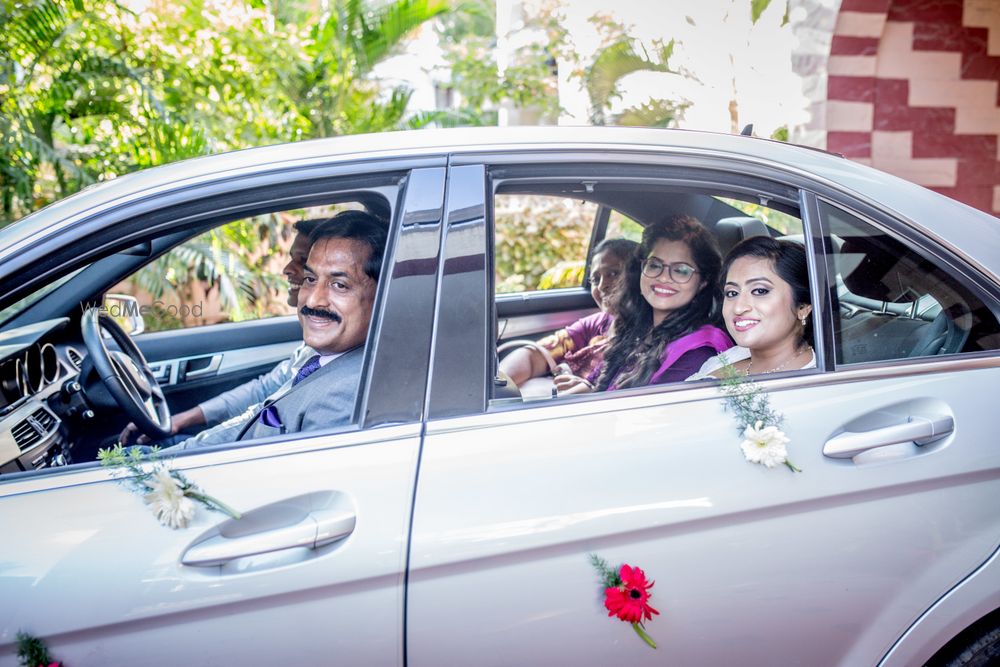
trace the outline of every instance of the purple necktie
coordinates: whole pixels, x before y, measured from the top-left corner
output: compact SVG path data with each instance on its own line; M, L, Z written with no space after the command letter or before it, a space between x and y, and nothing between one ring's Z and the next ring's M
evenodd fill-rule
M273 404L269 404L261 411L259 416L260 422L267 426L274 428L282 428L283 424L278 413L276 408ZM300 368L292 382L293 387L302 381L321 367L319 355L314 355Z
M300 368L295 377L292 384L293 387L305 379L310 375L321 367L319 355L314 355Z

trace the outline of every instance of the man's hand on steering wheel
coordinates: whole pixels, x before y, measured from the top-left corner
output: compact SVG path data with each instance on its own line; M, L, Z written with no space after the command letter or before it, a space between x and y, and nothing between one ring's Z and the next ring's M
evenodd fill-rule
M175 435L186 428L207 423L201 407L196 406L190 409L171 416L171 435ZM153 441L148 435L141 433L136 425L130 421L119 436L119 441L122 445L137 444L141 445L148 444Z

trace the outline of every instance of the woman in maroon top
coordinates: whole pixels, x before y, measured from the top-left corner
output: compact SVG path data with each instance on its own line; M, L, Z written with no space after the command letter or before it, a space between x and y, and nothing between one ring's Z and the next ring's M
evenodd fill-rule
M591 294L600 311L580 319L566 327L538 341L538 345L547 350L557 364L563 364L568 373L558 375L554 381L555 388L562 392L582 384L586 386L588 375L596 379L595 369L600 365L613 319L614 295L627 264L638 248L638 243L622 238L603 240L596 248L592 260L590 275ZM531 378L549 374L549 364L540 351L531 347L522 347L508 354L500 363L500 368L517 385L522 385Z

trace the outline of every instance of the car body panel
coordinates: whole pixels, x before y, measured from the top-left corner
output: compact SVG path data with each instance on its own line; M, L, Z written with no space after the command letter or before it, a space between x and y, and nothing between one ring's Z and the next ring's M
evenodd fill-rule
M0 513L4 518L4 556L0 576L4 602L0 606L0 626L45 637L66 664L162 664L163 656L188 664L237 661L246 664L282 664L334 653L350 664L402 665L402 614L405 549L420 430L411 426L313 438L296 448L284 444L186 456L174 462L190 479L244 514L309 494L320 496L320 500L293 502L298 511L263 523L270 530L302 519L307 509L345 508L356 513L357 526L348 538L316 550L298 547L268 555L236 559L224 566L196 567L181 564L182 554L226 517L200 508L188 530L171 530L159 525L140 498L122 489L106 470L78 471L0 485ZM13 635L0 638L0 663L7 664L13 653ZM239 636L236 644L221 638ZM38 535L41 516L45 535Z
M992 421L985 393L979 402L956 399L988 390L1000 379L1000 368L848 384L818 380L812 388L768 382L776 408L785 414L791 459L804 473L749 465L741 459L738 434L714 387L507 411L477 424L474 418L430 424L426 435L415 508L408 597L408 651L411 665L435 663L434 629L448 623L455 631L449 646L458 663L524 664L542 655L565 662L659 664L661 657L638 641L627 624L606 617L589 553L642 567L656 583L650 603L662 611L646 629L670 654L672 664L770 664L780 643L783 665L872 665L928 606L992 554L1000 528L993 502L1000 473L1000 453L988 442L958 439L958 433L978 432ZM823 457L823 443L858 416L902 405L953 412L957 435L923 450L900 448L866 464Z
M939 600L909 628L880 664L886 667L905 667L909 665L924 664L933 657L938 650L968 627L1000 608L1000 547L987 562Z

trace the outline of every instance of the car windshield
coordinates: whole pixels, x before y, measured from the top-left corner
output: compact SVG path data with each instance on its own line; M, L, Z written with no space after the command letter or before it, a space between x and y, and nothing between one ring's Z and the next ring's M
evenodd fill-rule
M5 308L0 311L0 326L5 326L8 322L16 317L26 310L45 296L63 285L89 266L88 264L52 282Z

